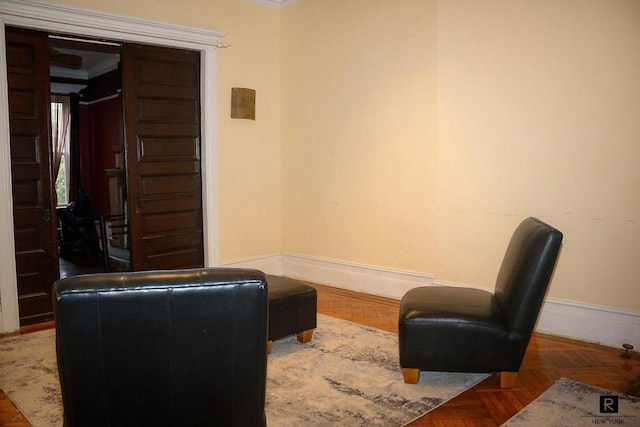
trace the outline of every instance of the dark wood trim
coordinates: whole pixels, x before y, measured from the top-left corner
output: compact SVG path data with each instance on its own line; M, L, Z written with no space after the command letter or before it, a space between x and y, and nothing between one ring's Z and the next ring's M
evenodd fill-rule
M63 77L50 76L50 81L53 83L77 84L82 85L86 85L90 82L88 80L82 79Z

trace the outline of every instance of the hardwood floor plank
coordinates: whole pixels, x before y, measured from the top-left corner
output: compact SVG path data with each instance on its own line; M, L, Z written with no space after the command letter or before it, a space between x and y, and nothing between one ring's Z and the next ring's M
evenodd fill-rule
M2 390L0 390L0 426L7 427L30 427L31 425L18 410L14 404Z

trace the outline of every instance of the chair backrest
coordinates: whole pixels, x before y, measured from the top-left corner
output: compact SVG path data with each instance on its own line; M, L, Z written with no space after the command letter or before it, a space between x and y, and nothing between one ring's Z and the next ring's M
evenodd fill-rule
M99 220L100 238L104 272L111 272L111 260L113 254L116 260L117 258L124 267L119 268L117 271L130 271L130 258L129 235L127 214L120 214L100 215Z
M54 286L54 304L58 365L64 408L65 426L148 426L261 425L265 422L264 411L266 382L268 309L267 281L263 273L253 270L231 269L194 269L186 270L101 274L71 277L57 281Z
M520 334L531 334L535 325L557 258L563 237L561 232L547 224L535 218L527 218L521 222L514 232L507 249L496 280L495 296L511 331Z

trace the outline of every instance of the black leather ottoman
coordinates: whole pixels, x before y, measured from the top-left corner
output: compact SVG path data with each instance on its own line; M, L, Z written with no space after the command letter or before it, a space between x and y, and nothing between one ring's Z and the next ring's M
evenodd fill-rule
M297 280L279 276L267 275L269 307L269 320L267 353L270 353L273 340L296 334L297 340L302 343L308 342L312 339L313 331L316 327L317 297L316 289Z

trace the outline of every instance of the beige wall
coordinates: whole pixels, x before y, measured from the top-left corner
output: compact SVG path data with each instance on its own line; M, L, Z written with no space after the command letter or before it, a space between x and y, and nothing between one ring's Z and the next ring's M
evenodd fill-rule
M549 297L640 311L640 196L640 119L640 3L636 0L481 1L435 0L300 0L278 9L241 0L135 1L65 0L68 4L227 32L232 48L218 51L218 121L221 251L222 262L282 251L347 262L434 274L441 281L491 287L507 241L517 222L532 214L557 226L565 233L565 242ZM255 122L228 119L230 87L241 86L257 89L257 118Z
M404 1L400 3L383 0L303 0L284 7L281 20L282 54L283 251L348 262L415 271L428 272L435 266L436 158L436 3L432 1Z
M281 163L279 113L280 91L279 68L279 10L243 0L190 0L186 1L164 0L142 1L120 0L101 1L95 0L63 0L56 3L171 23L220 31L228 34L222 40L233 45L229 49L218 49L217 62L217 76L218 106L217 119L219 172L220 258L222 262L281 252ZM246 87L256 90L256 121L230 119L230 96L232 87Z
M502 242L521 218L532 214L555 225L565 233L563 248L549 295L554 298L640 310L640 168L640 1L565 0L561 1L444 1L438 3L438 165L437 262L435 272L439 278L464 283L491 284L504 249Z
M549 297L638 310L640 306L640 196L640 171L640 1L539 1L328 1L301 0L282 9L282 118L284 251L331 259L435 274L440 281L492 287L508 239L520 219L532 215L552 223L565 233L565 242Z

